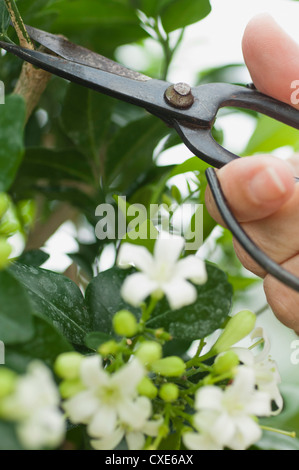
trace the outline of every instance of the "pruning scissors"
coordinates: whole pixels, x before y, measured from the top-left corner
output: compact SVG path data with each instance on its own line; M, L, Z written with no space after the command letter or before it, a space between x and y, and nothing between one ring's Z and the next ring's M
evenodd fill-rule
M60 36L27 26L28 35L35 41L46 48L46 52L34 51L12 44L0 41L0 47L14 54L23 60L60 77L113 97L141 107L161 119L169 126L175 129L187 147L198 157L211 165L206 171L207 180L222 218L237 240L252 258L270 274L293 289L299 292L299 278L288 272L266 255L251 239L245 232L232 213L223 193L216 173L213 167L219 168L239 157L222 147L213 139L211 131L220 108L230 106L250 109L259 112L299 130L299 111L288 105L278 101L257 91L253 85L243 86L221 83L205 84L190 88L189 84L181 83L172 84L162 80L153 79L125 67L111 60L78 45L72 43Z

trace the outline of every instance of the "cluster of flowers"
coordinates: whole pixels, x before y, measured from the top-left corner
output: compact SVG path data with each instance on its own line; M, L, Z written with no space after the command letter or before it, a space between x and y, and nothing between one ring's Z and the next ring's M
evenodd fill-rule
M269 342L260 328L255 328L255 317L252 312L243 311L232 317L208 353L203 356L197 355L186 363L178 356L163 357L162 344L169 339L168 333L161 330L153 330L151 340L144 336L144 322L152 308L151 300L139 323L131 312L126 310L116 313L113 323L115 332L123 339L102 344L96 354L84 356L76 352L65 353L57 358L54 371L61 384L57 387L51 372L44 364L35 362L30 365L26 375L19 377L5 369L0 369L0 418L15 422L18 435L25 448L54 448L61 445L66 435L66 421L86 426L92 447L99 450L115 449L124 438L129 449L158 449L162 441L172 433L178 432L186 448L191 450L246 449L259 440L262 434L258 419L281 411L283 402L278 387L280 379L275 362L269 356ZM130 275L122 285L122 293L127 302L137 306L150 295L152 300L158 301L164 293L173 309L194 302L195 288L187 279L195 283L203 283L206 279L205 265L198 257L192 256L179 260L183 240L177 238L174 244L164 240L157 240L154 256L142 247L124 245L120 251L121 265L126 266L132 261L141 272ZM252 350L233 346L250 333L252 340L260 339L256 344L263 343L263 349L255 355ZM199 372L204 373L198 382L188 380ZM205 357L214 358L213 365L207 365L204 361ZM276 406L276 411L272 411L273 402Z

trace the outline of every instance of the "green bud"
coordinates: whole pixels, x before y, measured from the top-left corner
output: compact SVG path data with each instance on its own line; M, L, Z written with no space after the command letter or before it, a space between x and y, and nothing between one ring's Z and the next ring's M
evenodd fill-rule
M127 337L131 337L135 335L138 331L138 325L137 321L135 317L130 311L126 310L122 310L120 311L114 315L113 322L113 326L114 330L117 335Z
M0 224L0 235L7 236L7 237L12 235L21 230L21 225L19 220L17 216L16 210L12 203L11 203L5 213L1 219Z
M156 338L165 341L169 341L173 338L172 337L168 332L165 332L163 328L160 328L156 330L155 333Z
M12 249L11 245L8 242L5 238L0 237L0 270L5 268L8 266L9 262L9 256L11 255Z
M145 341L139 346L135 354L135 356L139 359L141 363L146 364L150 364L158 360L162 357L162 346L158 343L154 341Z
M145 396L152 400L153 399L157 397L158 391L156 387L153 383L148 377L144 377L138 385L137 389L139 394L140 395Z
M17 211L20 218L24 226L31 227L33 224L35 219L36 211L36 205L34 200L22 200L24 201L19 201L17 205Z
M119 350L119 345L116 341L112 340L106 342L99 346L98 351L98 353L105 357L108 357L106 356L111 355L115 356Z
M166 402L170 402L169 403L173 402L177 400L179 395L179 389L177 385L172 383L166 383L161 386L159 393L160 398Z
M82 383L79 379L75 379L71 380L65 380L59 385L59 389L61 397L64 399L68 399L76 395L85 389L84 385Z
M151 364L151 370L157 374L167 377L179 377L184 374L186 367L185 363L182 359L176 356L171 356L158 360Z
M83 360L84 356L76 352L66 353L62 354L57 358L54 366L54 370L57 375L62 378L67 380L71 380L78 379L80 374L80 368L82 360Z
M1 219L7 210L9 206L10 202L10 200L9 196L5 193L0 193L0 219Z
M220 375L224 373L228 372L236 367L239 363L239 359L236 353L232 351L228 351L218 356L217 357L213 366L213 370L215 374Z
M228 322L224 330L212 348L212 352L216 354L226 351L232 346L241 340L249 334L253 329L255 325L256 317L254 313L248 310L243 310L238 313L232 317Z
M2 367L0 369L0 399L5 397L11 394L14 390L17 378L17 375L12 371L6 368Z

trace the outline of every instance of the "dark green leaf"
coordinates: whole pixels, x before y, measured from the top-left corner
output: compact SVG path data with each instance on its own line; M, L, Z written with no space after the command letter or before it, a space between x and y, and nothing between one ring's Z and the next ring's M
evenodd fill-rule
M133 308L124 302L120 294L120 290L125 278L131 271L119 269L115 267L99 274L88 286L86 292L86 301L90 318L93 323L93 330L108 334L113 334L112 321L113 316L121 309L128 309L139 318L141 313L139 309Z
M34 328L32 316L33 311L23 285L8 271L0 271L0 339L6 345L13 343L22 343L30 340L34 333Z
M6 34L10 21L10 17L7 10L4 0L0 0L0 35L2 34Z
M12 450L14 451L18 450L22 450L22 448L20 444L16 434L14 424L3 421L0 420L0 450L4 451L8 451Z
M170 132L164 123L155 117L151 116L147 116L142 119L130 123L126 126L120 129L120 130L111 142L107 150L107 155L105 168L106 184L120 191L125 191L133 183L138 179L142 179L142 175L149 171L154 166L153 159L153 153L160 140Z
M96 351L99 347L100 345L113 339L113 337L105 333L99 332L92 332L87 335L85 339L85 345L89 348Z
M198 296L195 303L175 311L170 310L166 300L162 300L155 311L155 316L148 321L148 326L152 328L163 328L171 334L175 339L194 340L204 338L220 327L230 312L232 296L232 286L228 283L226 274L215 266L207 264L208 280L206 284L197 287Z
M40 318L36 317L34 318L35 332L34 337L26 343L19 345L11 345L6 347L5 354L5 362L6 366L20 373L25 373L28 364L33 360L40 360L46 363L50 367L52 368L58 355L68 351L72 351L72 347L59 331L57 331L51 324Z
M18 95L7 96L5 105L1 105L0 122L0 192L7 191L12 183L21 162L23 154L23 136L25 121L25 104L23 99Z
M48 254L41 250L31 250L33 251L28 251L24 252L18 260L21 264L25 264L26 265L39 267L43 265L49 258L49 254Z
M209 0L173 0L166 5L162 10L160 14L162 21L163 26L166 32L170 32L177 29L185 27L189 25L197 22L204 18L209 14L211 10L211 6Z
M77 344L83 344L85 335L90 331L91 323L84 304L84 299L78 286L65 276L39 268L15 263L11 269L15 277L26 287L30 300L31 305L37 315L49 321L71 342Z
M115 101L103 94L98 93L81 86L70 84L64 101L62 114L61 116L63 129L76 146L83 154L97 162L100 156L100 146L107 127L109 124L111 111Z

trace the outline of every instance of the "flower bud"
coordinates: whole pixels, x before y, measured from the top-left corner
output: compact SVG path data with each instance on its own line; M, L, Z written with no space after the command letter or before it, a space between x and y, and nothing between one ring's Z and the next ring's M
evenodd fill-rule
M130 311L126 310L122 310L115 314L115 315L113 319L113 326L114 330L117 335L127 337L131 337L135 335L138 331L138 325L137 321L135 317Z
M142 364L150 364L158 360L162 357L162 346L158 343L154 341L144 341L138 348L135 354L135 356L139 359Z
M76 395L85 389L84 385L82 383L79 379L75 379L71 380L65 380L59 385L59 389L61 397L64 399L68 399Z
M239 359L236 353L232 351L228 351L218 356L217 357L213 366L213 370L215 374L219 375L228 372L234 368L239 364Z
M5 213L1 219L0 224L0 235L6 236L10 236L17 232L21 230L21 225L19 220L17 216L16 210L12 203L11 203Z
M4 269L9 263L9 257L12 251L12 247L11 246L5 238L1 237L0 238L0 269Z
M160 389L159 394L160 398L166 402L170 402L169 403L173 402L177 400L179 395L179 390L178 386L172 383L166 383L168 384L163 384Z
M9 395L13 392L17 378L17 375L12 371L6 368L0 368L0 399L5 397Z
M0 219L2 218L9 206L10 202L9 196L5 193L0 193Z
M169 341L173 338L172 337L169 332L165 332L163 328L160 328L155 331L155 337L163 341Z
M78 379L80 374L80 368L82 360L83 360L84 356L76 352L66 353L62 354L57 358L54 366L54 370L57 375L62 378L67 380L71 380Z
M184 361L180 358L176 356L171 356L158 360L151 364L151 370L157 374L167 377L179 377L184 374L186 367Z
M109 341L104 343L100 345L98 349L98 353L102 355L104 357L106 357L110 355L115 356L117 353L119 349L119 345L116 341L112 340Z
M248 335L253 329L255 325L256 317L254 313L248 310L243 310L238 313L231 318L226 325L224 330L212 348L211 352L218 354L225 351Z
M24 200L18 202L17 207L18 214L21 220L23 225L27 227L31 227L33 225L36 213L36 205L34 201L35 200Z
M148 377L144 377L138 385L137 389L140 396L141 395L147 397L152 400L153 399L157 397L158 391L156 387L153 383Z

